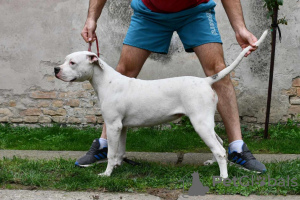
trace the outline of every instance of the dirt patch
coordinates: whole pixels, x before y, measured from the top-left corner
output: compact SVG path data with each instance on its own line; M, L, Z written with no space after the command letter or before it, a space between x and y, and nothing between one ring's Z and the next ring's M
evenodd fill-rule
M154 188L156 189L148 189L147 192L149 194L160 197L161 198L168 200L177 200L179 195L181 194L181 192L177 190L170 190L158 188Z
M8 184L3 186L2 189L7 189L22 190L36 190L40 188L36 186L26 186L21 184L15 183L10 183Z

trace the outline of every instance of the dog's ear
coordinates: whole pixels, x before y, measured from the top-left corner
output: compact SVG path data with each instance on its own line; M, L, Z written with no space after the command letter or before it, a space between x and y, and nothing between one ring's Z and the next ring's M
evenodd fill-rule
M102 69L103 69L103 65L99 60L98 56L92 53L87 55L87 60L88 58L89 62L97 65Z

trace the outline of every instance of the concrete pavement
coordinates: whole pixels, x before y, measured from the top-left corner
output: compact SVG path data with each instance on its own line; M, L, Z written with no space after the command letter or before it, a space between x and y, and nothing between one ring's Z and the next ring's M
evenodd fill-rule
M200 199L205 200L272 200L285 200L287 199L292 200L296 200L300 199L300 197L295 195L279 196L281 195L271 195L265 196L251 195L247 197L238 195L214 195L208 194L204 196L191 196L179 194L179 196L172 197L168 198L161 198L153 195L137 193L118 193L84 192L76 192L54 191L50 191L36 190L32 191L28 190L0 190L0 199L3 200L159 200L163 199L172 200L178 199L179 200L196 200Z
M126 154L129 159L137 159L155 162L178 164L178 163L187 164L196 164L201 165L207 160L212 158L212 153L170 153L148 152L127 152ZM86 151L50 151L28 150L0 150L0 159L4 159L2 157L11 158L15 156L22 158L35 159L48 159L46 160L57 158L74 159L78 158L86 153ZM300 159L300 154L253 154L257 159L265 163L280 161L285 161L289 160Z

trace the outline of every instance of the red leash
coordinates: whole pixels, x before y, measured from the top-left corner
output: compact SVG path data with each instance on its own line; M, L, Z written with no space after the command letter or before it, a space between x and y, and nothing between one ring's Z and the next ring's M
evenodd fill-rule
M97 54L98 58L100 55L99 50L99 46L97 36L95 36L96 40L94 41L96 42ZM92 52L91 51L92 42L89 42L89 43L88 51Z

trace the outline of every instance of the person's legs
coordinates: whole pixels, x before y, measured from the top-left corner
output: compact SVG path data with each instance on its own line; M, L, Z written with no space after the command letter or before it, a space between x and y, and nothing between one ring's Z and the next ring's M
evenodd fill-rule
M223 120L229 141L228 160L241 166L245 169L260 172L265 172L266 168L261 162L257 161L250 151L245 143L243 142L241 133L239 117L238 108L234 89L228 74L227 76L212 85L218 96L219 101L217 105L218 110ZM220 43L208 43L203 45L195 47L193 49L198 57L206 75L211 76L217 73L226 67L225 65L222 46Z
M142 49L127 45L123 45L121 55L116 71L126 76L136 78L138 75L143 65L148 57L151 53L150 51ZM90 149L87 154L80 158L75 162L75 165L81 167L88 167L95 163L100 163L107 160L107 141L106 127L104 122L101 135L99 139L94 140Z
M228 137L229 143L230 143L236 140L242 140L242 137L240 127L240 123L237 103L234 89L230 79L229 75L221 80L213 84L213 89L217 92L219 100L218 105L217 103L217 108L223 120ZM225 65L222 46L220 43L209 43L194 48L194 50L199 59L205 73L207 77L208 76L214 75L226 67Z

